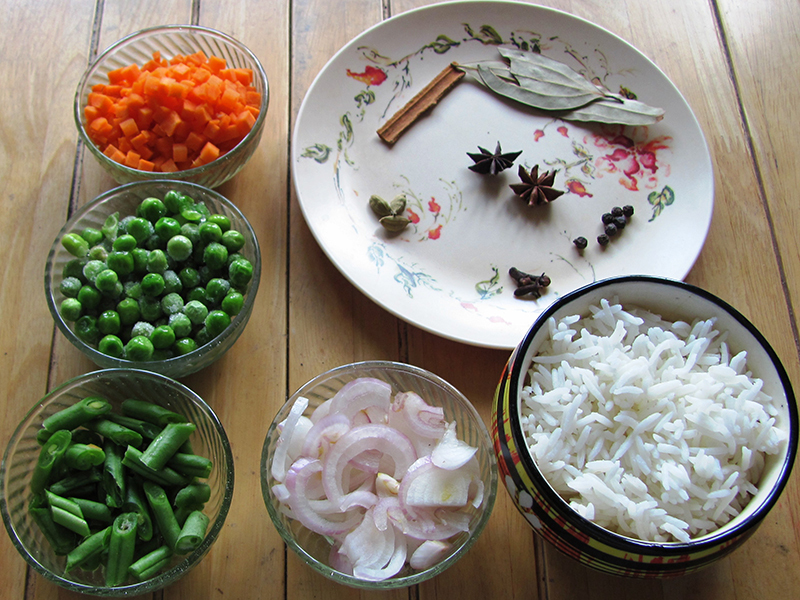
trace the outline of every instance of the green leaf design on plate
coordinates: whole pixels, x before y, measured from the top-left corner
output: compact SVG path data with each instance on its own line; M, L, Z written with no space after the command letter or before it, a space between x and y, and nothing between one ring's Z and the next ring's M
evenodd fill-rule
M673 204L675 199L675 193L669 186L665 186L660 192L651 192L648 196L648 201L653 207L653 213L648 222L652 222L663 212L664 208Z
M460 45L460 42L454 40L444 34L440 34L435 41L428 45L437 54L443 54L447 52L452 48Z
M474 286L481 299L487 299L502 293L503 287L498 285L499 281L499 271L496 266L492 266L493 275L489 279L479 282Z
M375 100L375 93L371 90L363 90L355 96L354 99L356 102L357 108L361 108L364 106L372 104Z
M332 150L332 148L326 145L319 143L305 148L301 154L302 158L310 158L321 164L325 163L328 159Z
M482 25L477 33L468 23L463 23L465 30L470 37L477 40L486 45L499 45L504 43L503 39L491 25Z

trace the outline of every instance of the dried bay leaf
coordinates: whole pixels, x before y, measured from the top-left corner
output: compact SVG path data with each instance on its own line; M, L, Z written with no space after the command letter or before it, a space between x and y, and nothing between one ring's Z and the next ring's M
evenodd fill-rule
M477 70L480 79L486 87L498 94L532 107L544 110L555 110L566 111L575 109L585 106L588 102L598 99L597 94L591 97L579 96L566 96L558 94L550 85L544 84L534 88L535 83L531 83L529 87L523 87L516 82L512 82L505 78L498 76L496 68L488 68L478 63Z
M644 103L619 96L615 96L616 100L601 100L561 115L560 118L570 121L589 122L594 122L635 126L651 125L662 119L665 112L663 109L652 107Z

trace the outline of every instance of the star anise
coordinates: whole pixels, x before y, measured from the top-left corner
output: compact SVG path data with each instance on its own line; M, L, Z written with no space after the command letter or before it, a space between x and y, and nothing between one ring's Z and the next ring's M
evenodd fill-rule
M522 153L522 151L506 153L502 153L500 142L498 142L494 153L489 152L488 150L479 146L480 153L466 153L475 163L474 165L467 167L471 170L478 173L495 175L500 172L512 166L517 157Z
M542 205L551 202L563 194L565 192L552 188L557 170L546 172L539 176L537 164L528 173L525 169L524 166L520 165L518 173L522 183L512 184L510 186L513 191L530 205Z

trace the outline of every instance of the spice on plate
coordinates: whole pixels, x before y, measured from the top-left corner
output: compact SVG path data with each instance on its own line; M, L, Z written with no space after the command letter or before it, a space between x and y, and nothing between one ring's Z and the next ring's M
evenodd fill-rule
M584 249L588 246L588 242L586 238L581 236L578 237L577 237L573 240L573 244L580 250Z
M536 298L540 297L544 288L548 287L551 282L551 278L544 273L538 276L521 271L514 267L509 268L509 274L518 286L514 293L515 297L522 297L528 295L532 295Z
M630 218L634 213L634 208L630 204L623 207L615 206L608 212L603 214L601 218L604 228L604 233L597 237L598 243L602 246L607 246L613 237L618 236L626 226Z
M498 140L494 153L490 152L486 149L482 147L478 147L480 153L466 153L476 163L468 167L472 171L482 174L487 174L494 175L512 166L514 162L523 151L503 153L500 142Z
M512 184L510 186L513 191L530 205L543 205L553 201L565 193L552 187L554 183L557 170L546 171L539 176L539 168L537 163L529 172L520 164L518 173L522 183Z
M369 205L372 210L379 218L379 222L386 230L394 233L399 232L406 228L411 221L403 215L407 202L405 197L401 195L396 196L390 203L376 195L372 195L369 199Z

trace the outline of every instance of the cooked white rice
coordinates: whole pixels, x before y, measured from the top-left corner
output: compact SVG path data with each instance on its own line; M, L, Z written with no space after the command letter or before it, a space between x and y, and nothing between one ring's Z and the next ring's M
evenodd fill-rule
M611 531L648 541L683 542L715 530L739 513L756 490L766 455L778 452L787 436L775 426L776 411L771 398L762 391L762 382L746 370L746 352L730 356L724 334L715 329L715 318L692 323L664 321L660 316L638 309L624 310L622 305L604 300L585 317L575 316L548 320L549 338L532 362L529 385L523 388L522 423L532 457L550 484L584 517Z

